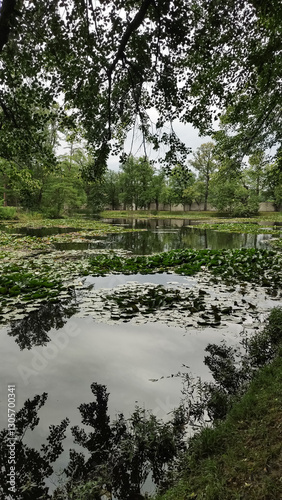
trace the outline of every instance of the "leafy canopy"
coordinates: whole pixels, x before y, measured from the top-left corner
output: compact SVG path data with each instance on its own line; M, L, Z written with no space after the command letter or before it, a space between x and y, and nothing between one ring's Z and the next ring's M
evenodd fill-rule
M129 129L135 124L157 149L160 142L167 144L167 161L172 162L174 156L183 157L186 153L173 131L163 131L164 124L178 118L185 123L190 122L202 132L210 130L213 120L228 108L228 119L247 148L254 141L261 140L270 144L281 140L281 56L282 6L280 0L273 0L263 3L257 0L124 0L101 0L95 3L91 0L12 1L3 0L0 15L0 24L4 34L0 39L1 60L0 75L0 125L5 137L5 144L0 144L0 155L7 159L11 152L4 149L11 145L26 155L32 154L35 147L42 144L40 136L46 116L40 110L51 110L55 101L60 102L59 119L70 127L82 126L88 143L93 148L95 161L91 167L95 175L103 171L110 149L120 148ZM159 116L154 134L147 110L156 107Z

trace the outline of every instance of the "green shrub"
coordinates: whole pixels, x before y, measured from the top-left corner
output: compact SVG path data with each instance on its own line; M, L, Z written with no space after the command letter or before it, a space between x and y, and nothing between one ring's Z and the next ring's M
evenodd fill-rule
M16 215L16 208L14 207L0 206L0 219L4 220L9 219L13 219L17 218Z

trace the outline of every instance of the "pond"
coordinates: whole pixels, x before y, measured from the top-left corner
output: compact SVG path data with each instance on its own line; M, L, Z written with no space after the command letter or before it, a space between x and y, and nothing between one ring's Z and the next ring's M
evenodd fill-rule
M29 445L38 449L47 437L49 425L58 423L68 415L72 425L81 425L81 417L78 410L78 405L94 400L90 388L92 382L105 384L110 394L109 407L111 418L115 418L121 411L127 417L133 413L136 404L152 411L160 418L168 420L171 411L179 405L182 385L181 372L188 371L206 380L212 378L203 361L207 344L225 342L229 345L240 344L243 335L248 335L259 328L269 310L281 300L281 293L270 297L265 288L249 283L240 283L233 286L224 284L220 278L214 279L205 270L194 277L181 276L171 272L151 275L138 274L132 275L115 274L104 277L82 277L71 295L63 294L55 301L42 300L39 308L28 305L24 312L18 303L19 313L9 324L1 329L2 362L0 368L1 379L6 382L2 387L2 401L6 400L6 389L8 384L16 384L17 409L21 408L26 399L47 391L48 397L46 404L40 411L40 422L33 432L28 432L26 438ZM108 249L121 248L139 254L148 254L182 247L203 248L263 247L267 235L228 234L185 227L188 221L158 220L149 221L129 221L111 220L113 224L129 224L139 229L148 229L144 232L111 235L98 242ZM65 449L56 466L58 471L67 464L69 449L75 446L69 429L64 443ZM2 411L0 423L2 428L6 426L6 413Z
M251 234L220 232L216 232L212 230L195 228L188 226L198 224L200 220L174 219L103 219L104 222L119 226L143 231L130 233L112 234L100 239L96 238L93 241L72 243L71 242L57 243L53 243L58 250L81 250L101 248L112 249L123 249L139 255L144 255L168 251L175 249L189 248L200 249L210 248L215 250L225 248L268 248L268 240L274 236L267 234Z
M138 255L144 255L168 251L175 249L189 248L200 249L212 249L216 250L226 248L226 249L239 248L268 248L269 240L274 236L270 234L253 234L241 233L219 232L209 229L202 229L190 227L194 225L199 224L199 220L177 219L124 219L103 219L102 222L106 222L115 226L135 229L138 232L133 232L110 234L103 236L87 236L87 232L82 241L52 242L56 249L62 251L77 250L106 249L104 250L123 249ZM29 236L44 237L58 234L61 235L79 231L74 227L53 227L39 228L21 227L16 229L8 228L4 230L13 233L17 233L20 237L25 235ZM273 223L278 227L279 223ZM268 223L270 228L273 224ZM267 226L263 224L262 228Z

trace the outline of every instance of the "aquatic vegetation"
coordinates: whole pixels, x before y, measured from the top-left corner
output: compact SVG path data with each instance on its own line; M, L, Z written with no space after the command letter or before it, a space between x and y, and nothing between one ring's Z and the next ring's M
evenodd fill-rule
M63 286L62 281L58 276L54 277L46 270L44 270L38 275L25 267L15 264L11 264L2 267L2 272L0 276L0 300L3 305L7 305L7 298L18 297L22 300L26 301L44 298L52 298L57 297Z
M275 239L270 240L269 242L272 247L278 250L282 250L282 238L278 239L275 238Z
M81 272L85 275L89 274L96 275L104 275L111 272L118 272L126 274L139 273L148 273L162 272L173 269L177 273L187 275L194 275L204 269L208 270L212 274L226 279L231 278L235 280L251 281L262 284L269 287L278 286L282 284L282 256L274 251L270 250L258 250L252 249L216 250L193 250L191 249L179 250L148 256L139 256L127 258L105 255L96 255L89 258L89 265Z
M56 243L66 243L91 242L92 239L104 237L109 234L116 234L130 232L136 232L137 230L109 224L93 220L78 219L52 220L35 219L30 221L27 225L26 219L24 222L18 221L1 225L0 234L0 242L1 252L0 257L4 258L8 256L17 258L25 255L29 255L41 252L51 252L56 250Z
M185 211L187 212L179 211L160 211L156 213L151 211L142 210L130 211L108 210L101 213L101 216L105 218L126 218L130 217L135 218L150 218L169 219L173 218L182 219L213 219L216 221L229 223L233 221L241 222L258 221L282 221L282 212L260 212L257 216L247 217L231 217L215 211Z
M18 221L10 222L5 224L6 227L14 229L23 228L50 228L55 227L62 228L73 228L73 230L89 230L97 232L97 234L102 233L106 234L108 232L122 232L126 230L125 228L109 224L109 223L98 220L91 219L77 218L53 219L31 219L30 220Z
M275 226L275 225L268 227L263 227L257 223L245 222L220 222L216 223L204 223L191 226L195 228L206 229L210 229L223 232L236 232L241 233L262 234L272 234L277 235L282 230L281 226Z

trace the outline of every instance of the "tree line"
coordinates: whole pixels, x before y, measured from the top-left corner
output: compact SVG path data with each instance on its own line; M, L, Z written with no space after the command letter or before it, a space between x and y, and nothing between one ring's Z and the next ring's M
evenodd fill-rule
M182 205L183 209L190 210L193 203L206 210L211 206L220 212L224 212L237 216L244 216L255 215L258 211L260 202L272 202L278 211L282 203L282 176L280 172L279 158L271 160L263 151L259 150L249 156L239 169L231 169L228 156L223 161L218 152L217 146L212 141L203 144L194 151L190 159L186 160L186 165L174 165L168 172L164 169L157 169L145 158L136 158L129 156L127 160L120 168L119 172L108 171L104 178L105 196L105 202L109 208L116 209L121 206L125 209L150 209L153 203L156 210L159 210L160 203L167 206L171 211L172 205Z
M183 209L190 210L193 203L206 210L211 206L219 211L238 216L255 215L258 211L260 201L272 201L277 211L282 203L282 184L279 154L272 161L263 151L258 150L247 159L240 169L230 169L230 160L227 156L222 160L216 144L208 141L199 147L187 158L186 165L176 164L168 171L163 168L158 168L144 156L140 157L128 156L120 166L119 171L108 170L98 179L89 180L83 177L83 172L88 169L93 159L86 151L71 144L69 153L59 157L51 169L36 161L29 167L29 175L24 179L10 163L0 158L3 201L5 205L19 206L25 209L42 212L49 217L58 217L75 213L83 208L92 213L97 213L105 208L130 210L151 209L159 210L161 204L171 211L172 205L182 205Z

